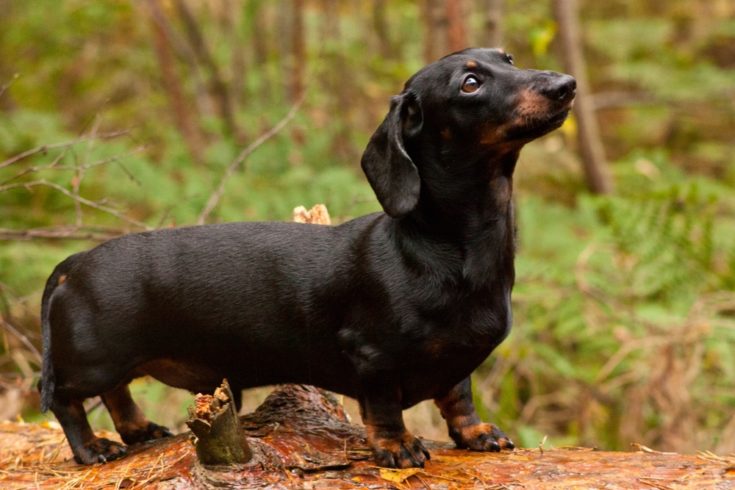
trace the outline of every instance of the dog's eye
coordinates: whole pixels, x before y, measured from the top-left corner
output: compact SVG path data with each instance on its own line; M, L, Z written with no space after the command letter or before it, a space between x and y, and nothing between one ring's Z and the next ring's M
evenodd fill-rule
M476 77L472 75L468 75L465 79L461 87L462 92L467 93L473 93L477 91L480 87L480 83Z
M505 54L506 60L509 64L513 65L514 64L514 60L513 56L509 54Z

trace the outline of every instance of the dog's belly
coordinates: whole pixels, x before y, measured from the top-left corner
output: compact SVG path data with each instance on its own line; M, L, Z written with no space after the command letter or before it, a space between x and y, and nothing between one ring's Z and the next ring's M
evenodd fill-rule
M222 381L223 376L219 372L204 364L185 361L179 361L171 359L159 359L146 362L137 367L136 372L137 375L148 375L172 387L186 389L193 392L209 392Z
M307 364L287 366L288 362L282 359L278 366L258 358L252 363L245 363L241 366L219 366L215 368L201 361L181 360L162 358L141 363L133 372L132 377L148 375L170 386L194 392L210 393L220 384L223 378L227 378L236 389L248 388L274 384L291 383L311 384L352 397L357 397L356 384L350 370L338 362L329 363L317 371L310 369Z

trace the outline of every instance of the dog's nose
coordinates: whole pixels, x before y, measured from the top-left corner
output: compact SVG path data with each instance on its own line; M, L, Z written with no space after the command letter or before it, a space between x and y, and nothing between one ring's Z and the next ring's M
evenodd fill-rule
M563 74L560 74L550 80L543 90L544 95L549 98L556 101L563 102L571 100L576 95L576 80L571 76Z

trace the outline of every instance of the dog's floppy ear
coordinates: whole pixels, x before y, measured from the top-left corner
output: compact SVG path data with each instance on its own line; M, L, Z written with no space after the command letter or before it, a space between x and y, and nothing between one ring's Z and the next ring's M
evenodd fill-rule
M423 116L419 100L412 92L406 92L392 98L389 112L370 140L362 157L361 166L385 212L392 217L397 218L405 215L414 209L418 203L420 190L420 180L417 168L405 149L404 138L411 138L419 133L423 124Z

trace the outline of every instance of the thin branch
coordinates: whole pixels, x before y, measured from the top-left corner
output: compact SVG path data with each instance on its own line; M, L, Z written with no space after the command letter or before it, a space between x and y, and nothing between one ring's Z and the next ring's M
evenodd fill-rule
M4 168L31 156L48 152L50 150L70 147L91 139L110 139L129 134L129 130L120 131L105 133L100 133L93 135L85 135L80 137L75 140L59 143L44 145L24 151L0 163L0 169Z
M24 188L28 190L33 187L48 187L58 191L75 201L89 207L102 211L130 224L143 229L148 230L153 229L141 221L130 218L113 208L98 203L77 195L60 185L45 179L40 179L35 181L23 183L5 185L0 187L0 192L4 192L11 189Z
M224 193L226 184L233 174L256 149L278 133L292 120L305 100L306 90L302 96L292 107L287 114L274 126L241 151L239 155L229 164L220 180L219 184L208 200L204 208L198 217L197 224L204 224L206 220L219 203Z
M126 234L127 230L115 229L106 229L70 227L53 227L55 228L15 229L0 228L0 241L26 241L35 239L52 240L78 240L105 241Z
M71 182L72 192L76 198L80 197L80 191L82 182L86 173L83 165L78 162L76 158L76 154L74 154L74 166L76 167ZM95 116L92 123L92 128L89 134L93 137L86 141L86 149L84 161L88 159L93 147L95 141L95 137L98 133L101 120L99 117ZM78 199L74 199L75 217L75 225L80 228L83 224L83 212L82 207Z
M42 358L41 354L38 350L28 338L6 320L0 317L0 320L4 328L14 336L19 339L34 356L37 362L41 362Z
M141 145L123 154L105 158L86 164L75 166L58 165L59 158L57 158L50 164L42 166L35 166L26 168L15 175L9 178L4 181L0 181L0 187L4 186L25 176L31 174L49 170L67 171L88 170L111 163L116 163L129 178L139 185L141 185L140 181L121 163L121 158L141 152L148 147Z

